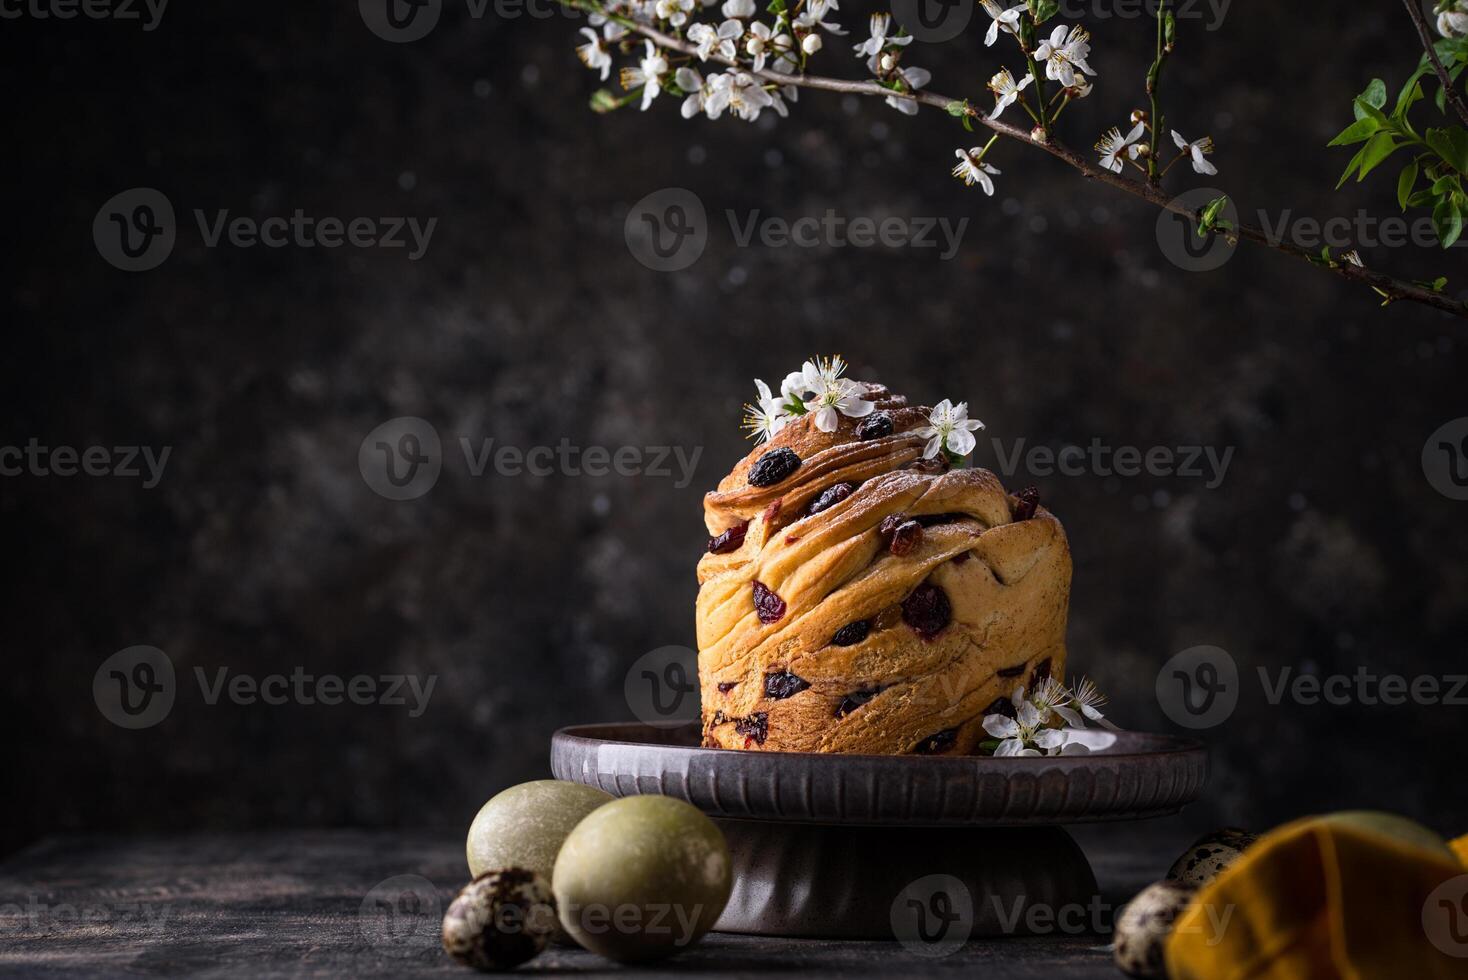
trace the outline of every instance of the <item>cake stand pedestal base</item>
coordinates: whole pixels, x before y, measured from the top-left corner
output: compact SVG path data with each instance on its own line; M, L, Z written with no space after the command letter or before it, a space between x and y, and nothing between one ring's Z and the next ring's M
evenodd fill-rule
M1059 827L929 828L906 826L833 826L757 820L717 820L732 850L735 883L731 898L715 928L722 932L779 936L854 939L910 939L929 945L959 936L998 936L1053 932L1071 922L1086 928L1099 890L1088 861L1072 837Z

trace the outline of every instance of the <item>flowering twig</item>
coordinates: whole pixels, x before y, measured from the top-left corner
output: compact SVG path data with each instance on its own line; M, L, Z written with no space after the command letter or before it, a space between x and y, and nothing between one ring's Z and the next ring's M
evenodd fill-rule
M1429 287L1373 271L1351 261L1325 260L1317 253L1268 234L1265 230L1242 224L1220 229L1204 218L1208 209L1189 209L1152 182L1130 179L1093 163L1051 135L1036 140L1030 132L990 116L968 102L925 89L909 88L898 90L875 81L846 80L803 73L790 73L751 67L715 48L705 60L725 65L769 86L802 88L882 98L892 104L908 102L915 106L928 106L965 119L968 124L982 125L998 136L1037 147L1079 172L1082 176L1144 200L1161 209L1190 219L1205 235L1224 234L1229 241L1244 240L1302 260L1352 282L1372 288L1388 303L1398 301L1415 302L1468 320L1468 305ZM699 58L698 46L636 19L606 9L596 0L559 0L564 6L605 18L667 50Z
M1161 74L1168 56L1172 50L1172 39L1175 29L1175 21L1169 9L1168 0L1160 0L1157 10L1157 28L1156 57L1148 72L1146 88L1150 103L1150 126L1153 135L1147 167L1149 181L1154 185L1159 185L1163 171L1159 171L1162 138L1165 131L1164 118L1160 106L1159 86Z
M1446 98L1464 124L1468 126L1468 108L1449 75L1437 53L1430 29L1420 5L1420 0L1403 0L1417 30L1420 40L1442 86Z

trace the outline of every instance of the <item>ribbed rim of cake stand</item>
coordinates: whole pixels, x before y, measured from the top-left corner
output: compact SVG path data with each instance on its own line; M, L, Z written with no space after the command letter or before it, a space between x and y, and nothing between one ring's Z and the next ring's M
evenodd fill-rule
M654 793L684 799L714 817L812 823L949 826L1015 826L1131 820L1174 813L1198 797L1207 777L1207 752L1198 741L1180 736L1122 732L1113 750L1082 756L1023 758L840 755L706 749L696 745L697 727L661 728L639 723L579 725L557 731L552 740L552 770L557 778L595 786L617 796Z

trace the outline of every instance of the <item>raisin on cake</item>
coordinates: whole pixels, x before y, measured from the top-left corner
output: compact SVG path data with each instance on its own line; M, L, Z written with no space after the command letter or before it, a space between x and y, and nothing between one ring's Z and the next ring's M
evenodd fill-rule
M968 754L986 737L981 726L985 714L1013 713L1009 698L1016 687L1063 674L1071 563L1065 531L1031 491L1011 497L991 472L952 468L943 456L924 460L928 413L877 384L864 384L862 397L876 404L865 418L841 417L833 432L820 431L810 414L793 419L740 463L704 501L710 548L698 567L697 627L704 744L710 747L772 751L886 754Z

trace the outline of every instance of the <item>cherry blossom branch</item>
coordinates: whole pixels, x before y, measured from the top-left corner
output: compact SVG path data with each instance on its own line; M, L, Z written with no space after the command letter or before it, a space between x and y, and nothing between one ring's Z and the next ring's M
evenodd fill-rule
M1403 0L1416 28L1427 57L1434 69L1448 101L1464 124L1468 126L1468 108L1438 56L1429 25L1421 9L1420 0Z
M1146 81L1146 91L1150 101L1151 114L1150 123L1152 137L1147 166L1149 182L1154 185L1159 185L1163 174L1158 169L1164 131L1164 120L1160 106L1160 78L1171 49L1167 37L1168 0L1160 0L1156 13L1157 25L1156 58L1149 70Z
M1071 148L1051 137L1041 142L1033 139L1030 132L994 118L963 101L927 90L900 92L871 81L848 80L805 74L786 74L766 69L758 71L714 53L706 60L734 68L768 84L883 98L900 97L948 112L959 105L964 116L1000 136L1039 148L1078 171L1082 176L1144 200L1161 209L1180 215L1202 228L1202 211L1185 207L1158 186L1125 177L1093 164ZM1368 286L1382 296L1386 304L1396 301L1415 302L1468 320L1468 305L1433 289L1343 261L1325 261L1314 252L1275 237L1256 227L1244 225L1206 232L1248 241L1305 261L1349 281ZM697 57L698 46L640 22L606 11L593 0L560 0L564 5L608 18L670 51Z

